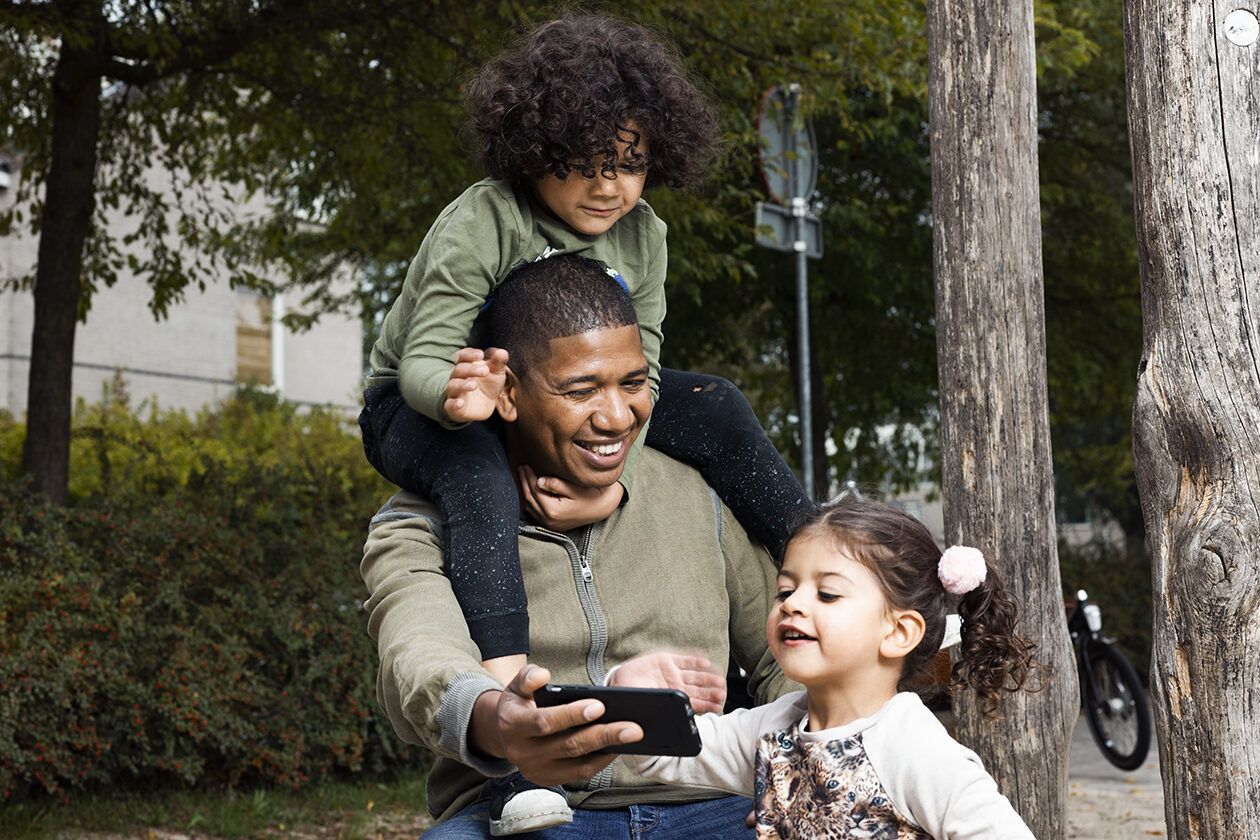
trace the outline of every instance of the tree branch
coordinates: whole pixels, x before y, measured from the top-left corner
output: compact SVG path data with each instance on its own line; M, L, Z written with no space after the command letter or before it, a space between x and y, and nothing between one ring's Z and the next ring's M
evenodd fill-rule
M670 9L668 15L684 26L696 32L702 40L717 44L755 62L777 65L810 77L841 79L850 79L852 75L841 72L827 71L785 59L780 55L757 52L728 39L720 37L702 25L700 21L676 9Z
M7 27L17 30L26 29L53 30L57 29L62 17L54 4L46 2L15 2L15 0L0 0L0 23Z
M280 35L303 34L354 26L382 14L382 8L352 2L329 4L313 4L303 0L277 0L258 12L236 20L228 19L218 21L210 30L199 30L195 27L174 30L172 40L180 46L163 57L152 58L148 36L111 26L108 36L109 52L114 56L103 63L102 72L114 78L137 85L143 85L193 70L211 67L224 63L255 45Z

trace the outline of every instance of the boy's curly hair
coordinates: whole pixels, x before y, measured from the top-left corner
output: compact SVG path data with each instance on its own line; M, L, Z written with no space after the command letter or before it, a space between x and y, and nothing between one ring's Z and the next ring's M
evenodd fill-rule
M717 148L721 131L712 106L685 74L680 58L640 26L605 16L571 16L547 22L527 33L519 43L484 65L468 83L465 92L480 157L490 176L519 184L551 173L562 179L575 169L586 177L594 177L596 168L606 177L615 177L617 171L646 172L645 186L696 186ZM624 149L625 155L619 166L618 155Z

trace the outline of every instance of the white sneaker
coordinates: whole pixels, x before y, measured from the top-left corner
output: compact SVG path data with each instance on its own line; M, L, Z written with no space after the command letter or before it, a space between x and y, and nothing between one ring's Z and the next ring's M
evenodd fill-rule
M557 789L537 787L516 773L509 777L493 782L489 824L490 834L495 837L540 830L572 822L573 815L564 796Z

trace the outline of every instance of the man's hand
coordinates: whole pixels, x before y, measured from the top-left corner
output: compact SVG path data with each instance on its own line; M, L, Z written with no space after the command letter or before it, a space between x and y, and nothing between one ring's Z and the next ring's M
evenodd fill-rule
M682 690L691 700L695 713L721 712L726 698L726 684L723 676L712 672L710 660L702 654L687 654L668 651L658 651L638 655L624 662L613 671L608 683L615 685L655 688L670 688Z
M538 708L533 701L533 694L550 680L550 672L536 665L526 665L503 691L484 692L475 702L469 735L472 745L482 753L508 759L529 780L542 786L586 782L613 761L617 756L595 752L602 748L628 743L642 739L644 733L636 723L622 722L594 725L589 723L603 714L604 705L596 700L585 700L554 707Z
M565 531L604 520L616 510L625 491L618 481L601 488L580 487L555 477L538 477L529 466L525 465L518 470L518 478L524 510L545 527L557 531Z
M493 414L497 400L505 384L508 359L507 351L493 347L485 351L473 348L460 349L448 380L443 410L450 420L456 422L468 422L486 420Z

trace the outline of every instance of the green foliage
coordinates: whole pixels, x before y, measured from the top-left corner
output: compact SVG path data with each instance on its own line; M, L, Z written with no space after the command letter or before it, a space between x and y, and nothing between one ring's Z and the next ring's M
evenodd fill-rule
M108 17L109 45L126 49L108 68L97 212L124 207L138 222L127 242L110 240L107 225L95 224L80 308L127 263L153 284L155 313L211 277L266 287L260 265L279 265L300 313L358 306L370 333L399 290L408 263L437 212L480 174L462 139L461 80L516 33L573 5L383 0L369 8L346 0L222 2L196 9L177 4L117 4ZM761 97L771 85L800 82L819 137L821 171L813 208L824 220L824 259L809 264L816 443L815 452L829 451L832 478L906 486L934 456L937 418L924 4L907 0L756 0L744 4L699 0L620 4L590 0L579 7L621 15L648 24L673 43L720 108L727 133L723 156L700 193L655 192L647 197L670 226L669 307L663 363L723 373L741 384L782 450L797 458L794 268L791 256L753 246L752 207L765 196L758 172L756 118ZM1035 5L1050 420L1061 504L1109 509L1130 533L1140 532L1128 433L1140 323L1124 99L1120 8L1111 0L1041 0ZM0 116L0 144L23 150L22 196L36 199L46 171L56 37L69 20L36 0L22 0L0 10L0 85L14 106ZM363 286L347 295L329 283L336 267L358 267ZM176 196L163 195L145 175L152 168L175 173ZM23 217L0 220L39 231L39 203Z
M1041 77L1038 94L1042 115L1040 122L1041 204L1043 226L1049 399L1058 506L1074 521L1099 510L1108 512L1129 535L1141 535L1143 528L1133 472L1131 422L1142 330L1138 263L1125 106L1122 18L1120 6L1107 0L1089 0L1059 7L1060 20L1080 29L1093 49L1088 59Z
M824 258L808 264L816 432L830 440L832 477L903 488L920 480L920 463L936 459L936 378L925 26L923 4L885 2L732 7L722 15L661 14L673 35L687 46L692 69L709 81L727 117L729 157L703 196L650 196L654 206L670 224L671 292L665 351L673 367L709 367L740 382L783 451L796 449L795 258L751 246L751 202L762 198L754 156L756 100L768 86L792 80L805 86L820 147L820 174L813 209L823 218ZM1068 4L1045 1L1036 7L1048 365L1054 452L1062 502L1110 510L1130 533L1139 533L1128 431L1140 322L1123 85L1123 50L1119 8L1106 0Z
M98 160L95 218L85 250L82 293L75 305L85 318L95 293L129 271L149 282L154 316L213 280L269 291L279 274L262 270L276 261L325 306L358 304L331 293L330 278L347 260L356 265L368 254L395 260L398 249L381 253L376 243L393 239L414 252L417 215L435 214L470 173L471 163L458 149L458 79L513 19L512 4L504 4L505 19L485 4L338 0L311 2L220 0L205 4L87 2L55 11L39 0L18 0L0 7L0 98L10 105L0 113L0 147L16 152L21 166L16 205L0 214L0 226L41 231L42 194L52 158L52 78L70 43L90 47L94 60L82 71L99 74L103 128L95 149ZM107 214L121 210L133 223L125 233L108 224ZM29 288L31 277L0 278L14 288ZM376 228L369 243L354 238L365 227ZM100 27L104 38L95 44L87 34Z
M924 445L935 437L935 340L932 325L931 229L926 114L926 44L922 4L894 1L838 4L800 3L727 6L721 14L705 14L701 1L661 13L671 35L685 45L693 72L709 82L726 118L729 152L702 195L651 195L654 207L670 224L670 316L666 324L667 365L710 369L732 378L744 389L780 449L799 463L796 381L799 369L794 256L753 246L752 206L766 197L759 172L756 121L762 96L773 85L800 82L819 143L819 180L812 208L823 219L824 258L808 264L816 454L830 449L830 476L900 487L917 482ZM920 429L921 434L891 438L876 431L886 426Z
M421 757L402 748L374 702L375 651L365 631L357 569L367 519L388 493L339 417L319 412L305 414L256 396L235 399L195 417L154 411L142 419L116 400L79 410L76 425L76 503L67 509L40 503L9 475L0 494L0 799L101 788L118 783L300 786L336 773L383 770ZM1 426L4 452L19 426Z

